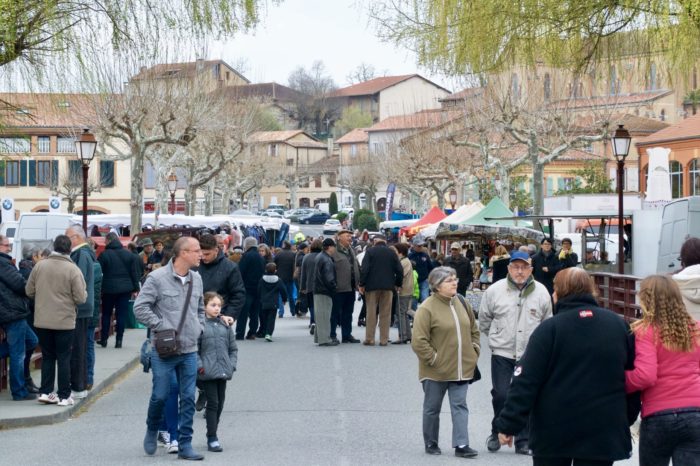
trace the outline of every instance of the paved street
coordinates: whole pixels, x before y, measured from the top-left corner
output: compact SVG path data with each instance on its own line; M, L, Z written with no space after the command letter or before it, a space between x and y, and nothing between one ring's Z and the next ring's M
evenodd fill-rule
M448 405L444 403L440 445L444 452L440 458L424 455L421 431L421 413L422 393L417 378L416 359L409 346L368 347L346 344L333 348L315 348L307 330L308 320L285 317L278 321L274 342L242 341L239 347L239 369L229 386L219 434L224 453L206 453L205 422L200 413L196 415L194 446L206 454L206 461L211 464L280 465L424 465L429 464L530 465L530 458L515 456L510 448L493 455L487 452L484 444L491 418L488 354L481 355L480 366L485 378L471 387L468 397L471 414L469 426L471 445L480 452L476 460L454 458L450 445L450 419ZM143 373L139 367L76 418L61 424L0 432L0 464L46 465L49 457L53 464L89 465L112 464L126 465L161 464L174 461L176 457L159 450L155 458L146 458L141 447L145 426L145 415L150 389L150 376ZM362 339L364 329L355 329L355 336ZM637 464L635 460L615 464L628 465Z

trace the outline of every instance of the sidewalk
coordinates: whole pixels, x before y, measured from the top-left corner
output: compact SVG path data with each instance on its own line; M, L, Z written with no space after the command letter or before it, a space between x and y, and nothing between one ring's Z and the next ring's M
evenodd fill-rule
M36 401L13 401L9 389L0 393L0 430L11 428L26 427L62 422L68 419L84 406L100 396L103 391L109 389L120 377L131 369L139 365L139 354L141 345L145 338L146 330L142 329L127 329L123 338L123 348L118 350L114 348L114 337L110 338L108 348L103 348L96 344L96 359L93 389L89 392L87 398L76 400L74 406L66 407L40 404ZM36 384L39 385L41 378L40 371L36 370L31 373Z

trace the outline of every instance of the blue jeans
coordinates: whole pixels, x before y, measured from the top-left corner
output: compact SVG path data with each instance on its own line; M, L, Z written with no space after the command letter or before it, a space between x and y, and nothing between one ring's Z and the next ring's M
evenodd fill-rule
M7 342L7 347L6 351L9 355L10 359L10 368L9 372L11 392L13 399L20 399L26 397L28 393L25 387L24 362L27 351L35 348L38 343L38 338L28 325L26 319L21 319L4 325Z
M178 440L181 445L191 445L193 430L193 418L195 410L195 386L197 374L197 353L193 352L164 359L159 357L154 349L151 354L153 381L153 387L148 409L147 424L148 430L155 431L159 430L163 420L165 407L171 392L173 374L175 374L179 387L179 393Z
M95 332L96 328L90 324L87 329L87 339L86 356L87 366L86 379L86 383L91 386L94 384L95 351Z
M667 410L656 413L643 419L641 425L639 450L641 466L667 466L672 458L674 465L693 466L700 466L700 407L683 409Z
M295 307L294 290L295 288L294 281L287 282L281 281L284 287L287 295L287 299L289 306L291 316L295 316ZM278 315L283 318L284 312L284 308L283 301L280 295L278 306Z
M178 441L178 398L179 388L175 372L173 372L171 379L170 392L165 405L165 413L164 418L159 430L166 431L170 434L170 441Z
M429 296L430 294L429 285L427 279L419 283L420 298L419 301L421 303L426 300Z

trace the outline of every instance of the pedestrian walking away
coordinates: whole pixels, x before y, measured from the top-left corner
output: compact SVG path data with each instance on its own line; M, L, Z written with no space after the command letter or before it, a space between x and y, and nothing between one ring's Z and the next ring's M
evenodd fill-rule
M256 239L252 237L248 237L243 241L245 251L239 263L239 269L243 280L245 291L245 300L244 305L236 324L236 337L239 341L245 339L254 340L259 329L259 325L260 303L258 295L258 284L264 273L265 261L260 255L258 251L258 243ZM246 335L246 325L248 322L248 331Z
M301 267L299 280L300 284L300 294L301 308L308 311L310 316L309 329L311 335L315 334L315 316L313 294L313 290L315 279L315 269L317 256L322 252L323 248L321 239L314 239L310 245L310 252L304 256Z
M528 253L514 252L509 260L507 277L491 285L482 296L479 313L479 325L481 333L487 335L491 353L492 403L494 414L491 433L487 440L488 451L495 452L499 450L498 430L494 422L503 408L517 361L522 357L531 335L537 326L552 315L552 307L550 294L544 286L533 279ZM526 425L515 437L515 450L517 454L530 454L528 443L528 428Z
M441 408L445 393L448 393L452 422L452 446L457 457L474 458L479 453L469 445L467 394L470 381L474 379L478 357L480 352L480 334L474 315L466 301L457 298L458 280L453 269L449 267L437 267L430 272L428 280L432 294L419 308L416 314L412 344L412 348L419 360L419 379L422 384L424 393L423 412L423 437L426 454L441 455L438 440Z
M414 272L410 261L407 257L409 248L407 244L403 243L398 243L393 246L400 259L400 263L403 271L402 276L402 284L398 294L399 304L397 319L398 323L399 337L395 344L404 344L410 342L412 338L411 329L411 325L409 319L409 312L414 292Z
M274 332L275 323L277 315L278 303L280 300L285 304L289 298L284 283L277 274L276 264L273 261L265 265L265 273L259 282L258 289L259 299L261 304L260 325L260 334L262 334L267 342L272 342L272 336Z
M286 294L288 298L290 315L296 316L295 303L293 298L294 290L294 276L296 264L296 253L291 250L291 244L287 241L283 241L281 250L274 258L274 262L277 268L277 274L285 288ZM281 318L284 314L284 307L282 301L278 302L278 313Z
M176 329L177 354L161 357L154 346L151 355L152 387L147 416L147 428L143 443L144 451L149 455L156 453L158 431L162 423L165 404L170 392L172 375L176 373L179 385L178 458L193 460L200 460L204 457L192 448L193 418L195 407L195 384L197 376L197 346L204 322L203 289L201 277L190 269L199 266L201 258L201 250L197 240L189 237L180 237L173 246L173 259L165 266L150 273L134 304L134 312L138 320L153 332L158 332Z
M218 438L217 431L224 405L227 381L232 378L237 366L237 355L238 351L233 330L220 320L223 301L221 296L213 292L204 293L205 318L206 318L203 332L199 339L197 364L198 370L198 379L202 384L206 397L207 449L212 452L222 452L223 448Z

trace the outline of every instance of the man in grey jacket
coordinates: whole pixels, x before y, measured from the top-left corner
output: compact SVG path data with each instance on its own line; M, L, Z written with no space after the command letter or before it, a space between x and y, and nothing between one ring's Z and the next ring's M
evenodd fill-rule
M169 395L171 380L174 373L179 374L179 400L178 437L179 447L178 456L183 459L200 460L204 457L192 448L193 418L195 407L195 384L197 376L197 345L204 323L203 288L201 277L190 269L199 266L202 254L199 243L195 238L183 237L176 241L173 247L173 258L171 262L149 274L134 304L134 311L136 318L153 332L178 328L189 286L193 287L191 297L184 312L187 313L182 330L178 335L180 354L167 358L161 358L154 349L151 354L153 384L147 418L147 430L144 440L144 450L149 456L156 452L158 430L163 418L165 403Z
M492 402L494 413L491 435L487 438L487 448L491 453L499 450L498 430L494 423L503 408L517 361L522 357L530 337L538 325L544 320L552 316L552 308L551 299L546 287L533 279L529 255L519 251L511 255L506 279L500 280L489 287L482 297L479 314L479 327L482 335L487 335L491 352ZM515 437L515 453L530 455L528 440L529 427L527 427Z
M331 324L330 335L332 340L337 340L337 326L341 325L342 343L361 343L352 334L352 319L356 295L356 290L359 283L359 268L352 245L352 232L348 230L342 230L337 233L337 247L333 256L336 272L337 287L333 300L333 308L331 316Z

